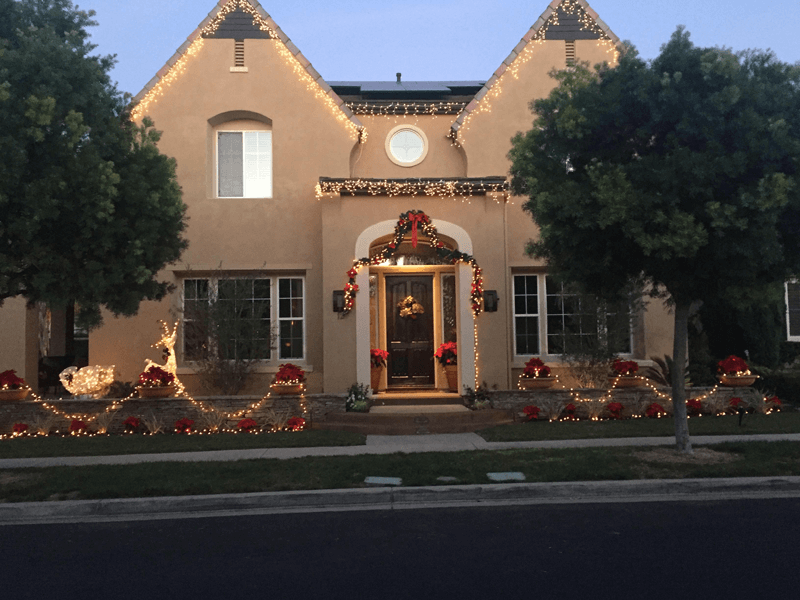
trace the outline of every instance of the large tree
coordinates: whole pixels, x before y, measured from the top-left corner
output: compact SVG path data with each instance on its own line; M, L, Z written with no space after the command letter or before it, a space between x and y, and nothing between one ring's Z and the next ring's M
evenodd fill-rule
M31 302L42 301L57 307L77 303L87 321L98 323L101 306L117 314L134 315L142 299L161 299L169 290L169 283L157 280L157 273L166 265L177 260L184 248L185 208L176 179L175 161L159 153L156 145L159 135L147 120L141 125L130 122L125 99L108 78L115 57L93 55L87 28L94 25L93 12L80 11L68 0L0 0L0 245L0 300L21 295Z
M759 302L771 286L800 269L800 67L781 63L769 52L748 51L737 54L722 48L696 48L680 27L654 60L646 62L629 46L616 67L579 65L553 74L559 83L549 97L531 103L536 119L532 130L515 136L510 154L513 192L529 197L524 206L540 228L540 237L528 245L531 254L545 259L557 275L594 293L611 296L635 280L670 300L675 319L672 386L677 449L691 453L685 402L684 375L688 317L702 302L722 298L741 306Z

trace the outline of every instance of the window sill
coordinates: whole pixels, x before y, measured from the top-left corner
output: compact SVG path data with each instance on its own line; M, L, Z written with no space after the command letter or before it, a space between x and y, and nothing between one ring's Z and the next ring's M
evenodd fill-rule
M275 374L279 369L279 364L284 364L289 363L294 364L302 369L307 373L314 373L313 365L308 365L305 361L286 359L277 364L260 364L253 366L250 373L259 374ZM195 375L200 366L190 363L186 363L177 368L177 375Z

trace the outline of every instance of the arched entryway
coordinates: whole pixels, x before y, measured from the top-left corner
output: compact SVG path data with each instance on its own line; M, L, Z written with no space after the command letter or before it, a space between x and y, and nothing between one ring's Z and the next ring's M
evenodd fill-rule
M459 391L464 385L475 388L475 362L474 327L471 296L472 288L472 269L468 264L437 261L427 240L419 239L416 249L404 244L395 249L391 260L361 268L355 278L358 289L370 292L368 302L366 296L354 306L357 329L357 376L360 383L369 385L370 377L369 351L371 347L381 347L395 353L395 368L387 372L388 384L403 387L446 388L442 373L435 368L431 354L442 341L454 336L458 342ZM372 256L394 236L397 220L391 220L374 224L362 232L356 241L355 256ZM472 254L472 240L464 229L449 222L435 220L439 240L448 247L467 254ZM399 315L405 308L399 305L409 297L414 299L407 308L405 318ZM448 293L453 300L453 307L446 307ZM410 318L409 311L418 310L416 319ZM448 331L448 321L452 322L452 331Z

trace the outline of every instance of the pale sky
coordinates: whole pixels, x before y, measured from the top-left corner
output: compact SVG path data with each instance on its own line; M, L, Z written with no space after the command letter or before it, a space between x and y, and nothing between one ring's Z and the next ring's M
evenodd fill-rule
M547 7L548 0L407 0L401 3L378 0L262 0L262 5L326 80L391 81L399 71L406 81L443 80L487 80ZM791 63L800 62L800 0L777 0L761 3L751 0L590 0L591 6L619 38L631 41L646 60L655 57L678 25L685 25L697 46L724 46L738 51L750 48L771 49L780 60ZM86 0L79 8L95 10L99 26L90 30L99 54L116 54L118 63L111 75L121 91L137 94L216 5L214 0Z

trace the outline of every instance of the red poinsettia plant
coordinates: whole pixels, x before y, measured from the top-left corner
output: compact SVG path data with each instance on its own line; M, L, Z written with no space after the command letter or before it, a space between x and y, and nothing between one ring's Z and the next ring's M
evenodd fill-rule
M78 419L73 419L69 427L69 433L74 434L84 433L88 427L87 423L82 420Z
M612 364L612 368L616 376L634 376L640 367L636 361L623 361L619 358L616 358Z
M652 403L646 408L645 415L650 418L658 418L662 416L666 416L666 411L660 404L656 403Z
M694 415L700 415L702 408L702 404L700 399L694 398L696 399L690 399L686 401L687 410L689 414Z
M142 386L149 387L165 387L174 383L175 379L173 374L157 366L153 365L139 375L138 383Z
M383 350L378 348L374 348L370 350L371 367L376 368L385 367L389 355L388 351Z
M731 375L735 376L750 375L750 371L746 362L741 358L733 354L718 362L718 372L723 375Z
M575 414L576 408L575 404L571 403L569 403L565 406L564 410L568 419L575 419Z
M772 396L770 397L765 397L764 400L766 404L766 409L768 413L774 411L780 410L782 405L782 401L776 396Z
M15 436L23 435L29 428L28 424L24 423L14 423L12 431Z
M457 346L456 342L445 342L440 345L434 354L436 358L442 366L457 365Z
M540 408L536 406L531 405L523 407L523 413L528 417L527 421L537 420L539 416Z
M250 418L245 418L237 423L237 428L244 431L249 432L257 427L257 423L254 419Z
M183 418L175 421L175 429L177 433L190 433L194 424L194 420L187 418Z
M526 362L522 375L523 378L545 378L551 376L551 369L542 361L538 358L534 357Z
M608 411L613 419L621 419L621 413L624 407L621 403L617 402L610 402L606 407Z
M287 421L286 426L289 430L294 431L299 431L303 429L305 425L305 419L301 417L292 417Z
M283 385L295 385L303 383L305 380L305 373L303 369L298 366L291 363L284 364L281 364L273 382L274 384Z
M737 412L745 411L747 409L747 405L743 399L739 397L732 397L729 401L729 406L732 412L736 413Z
M17 376L15 370L6 370L0 374L0 389L5 390L13 390L27 387L26 382L21 378Z

